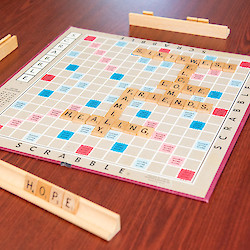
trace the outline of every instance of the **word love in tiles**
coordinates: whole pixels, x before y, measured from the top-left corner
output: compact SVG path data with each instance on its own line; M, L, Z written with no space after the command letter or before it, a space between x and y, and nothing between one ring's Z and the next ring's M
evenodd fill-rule
M79 206L79 197L78 197L70 192L65 191L60 189L54 185L32 177L28 175L25 176L24 190L58 207L62 208L62 209L71 213L76 214L77 211Z

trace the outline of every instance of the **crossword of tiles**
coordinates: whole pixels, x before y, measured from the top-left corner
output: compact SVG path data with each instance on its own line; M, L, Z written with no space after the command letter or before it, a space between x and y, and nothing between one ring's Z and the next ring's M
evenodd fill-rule
M208 201L217 180L224 166L223 158L229 154L228 150L232 147L233 136L240 132L238 128L247 118L249 111L249 76L250 66L249 57L199 49L165 43L155 42L101 33L75 28L70 28L13 77L0 88L0 148L59 163L63 165L94 172L179 194L200 200Z

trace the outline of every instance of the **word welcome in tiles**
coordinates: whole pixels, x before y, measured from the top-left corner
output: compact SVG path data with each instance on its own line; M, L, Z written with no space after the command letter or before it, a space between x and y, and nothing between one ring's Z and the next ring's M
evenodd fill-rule
M0 145L2 149L18 152L54 162L69 167L98 173L123 180L127 180L164 191L168 191L204 201L209 199L213 188L229 154L229 149L238 127L248 114L250 63L249 57L245 56L172 44L119 36L74 28L70 28L0 88Z
M58 188L58 187L52 184L49 184L46 182L37 178L34 178L28 175L25 176L24 190L50 203L67 211L71 213L76 214L77 211L79 206L79 197L72 193Z

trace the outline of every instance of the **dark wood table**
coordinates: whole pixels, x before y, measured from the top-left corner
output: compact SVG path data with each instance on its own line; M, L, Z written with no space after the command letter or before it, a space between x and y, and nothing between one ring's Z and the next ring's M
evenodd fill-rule
M50 163L6 152L0 150L0 159L4 160L43 178L120 214L122 222L122 230L113 240L107 242L3 190L0 190L0 249L137 249L249 249L250 188L249 181L249 140L250 124L248 120L228 161L209 203L200 202L144 187L89 173L66 168ZM214 39L154 31L142 28L131 28L130 34L134 36L162 40L187 45L249 55L250 41L250 33L249 20L250 6L248 0L213 0L207 1L195 0L139 1L129 0L123 1L111 0L107 1L95 0L54 0L0 0L0 36L3 37L9 33L17 35L20 47L0 63L0 83L2 83L33 57L51 41L66 29L71 26L122 35L129 35L128 12L140 13L144 10L154 11L155 15L184 19L188 16L208 18L213 23L227 25L231 30L231 34L227 40Z

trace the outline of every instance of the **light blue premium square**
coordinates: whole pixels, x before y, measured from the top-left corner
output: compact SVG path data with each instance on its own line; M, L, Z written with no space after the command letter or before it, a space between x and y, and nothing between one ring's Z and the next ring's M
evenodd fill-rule
M68 140L73 136L74 132L69 131L65 130L62 130L57 137L57 138L61 139Z
M81 82L77 82L76 86L75 84L76 87L84 89L88 86L89 86L89 83L88 82L84 82L80 81Z
M222 92L216 91L210 91L208 95L208 97L215 99L220 99L222 95Z
M80 80L84 75L85 74L77 73L73 73L70 77L71 79Z
M145 86L140 90L144 91L149 92L154 92L155 88L154 87Z
M215 61L217 58L218 57L212 56L205 56L204 60L208 60Z
M44 89L37 95L44 97L50 97L53 93L55 91Z
M30 142L35 142L40 138L41 134L31 132L27 134L26 134L23 139L24 140Z
M146 119L150 116L151 112L147 110L139 110L136 115L137 117L141 118L145 118Z
M229 86L237 87L241 87L243 83L242 81L236 80L232 80L229 82Z
M105 100L106 102L113 103L116 101L117 101L118 98L119 97L110 95L106 97Z
M205 98L206 97L196 96L192 96L190 99L194 101L203 102L204 102Z
M21 110L22 109L27 105L27 102L21 101L15 101L17 102L13 103L11 107L17 109Z
M85 106L93 108L96 108L100 105L101 101L95 100L89 100L87 104Z
M139 158L135 160L133 164L134 167L137 168L142 169L146 169L148 166L150 162L148 160Z
M121 132L111 130L106 134L105 138L108 139L113 140L117 140L121 133Z
M125 151L128 145L123 143L119 143L117 142L112 146L111 150L115 152L122 153Z
M150 72L154 72L155 71L157 67L155 66L148 65L143 69L146 71Z
M69 92L71 88L70 86L63 85L61 86L57 89L58 92L65 93Z
M74 58L78 56L80 53L81 52L75 51L70 51L67 55L67 56L74 57Z
M115 46L124 47L127 45L127 42L123 41L118 41L115 45Z
M195 116L197 113L194 111L192 111L184 110L181 115L182 118L191 119L192 120Z
M209 149L210 143L211 142L204 141L198 140L200 141L197 141L194 147L196 149L203 151L207 151Z
M115 73L111 75L110 79L115 80L121 80L124 76L124 75L119 73Z
M204 128L205 124L204 122L198 121L194 121L190 124L190 128L198 130L202 130Z
M172 67L174 63L172 62L164 61L159 65L162 67L171 68Z
M119 83L115 86L118 88L125 89L129 87L130 85L130 83L122 82L117 82Z
M94 126L89 125L85 124L83 125L79 128L78 133L82 134L86 134L87 135L91 134L91 133L94 128Z
M132 107L137 108L141 108L144 103L143 101L133 100L130 104L129 106Z
M66 70L72 71L76 71L79 67L78 65L73 64L69 64L66 68Z
M148 58L140 57L137 62L147 64L150 60L150 58Z

